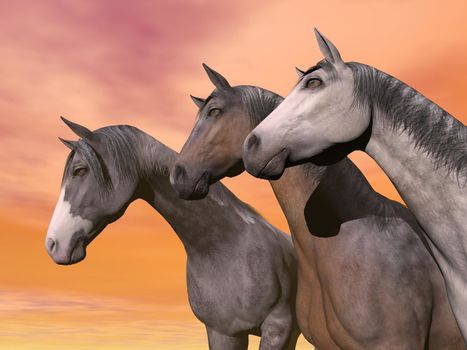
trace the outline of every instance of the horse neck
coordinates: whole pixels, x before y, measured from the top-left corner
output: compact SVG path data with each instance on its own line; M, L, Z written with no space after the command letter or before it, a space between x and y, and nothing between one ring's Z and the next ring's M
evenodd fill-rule
M396 111L407 117L408 121L403 124L395 124L392 111L386 111L376 108L373 113L373 122L371 136L365 151L374 158L397 186L416 188L420 186L429 191L437 187L438 180L441 176L443 184L450 183L454 184L459 188L464 187L467 175L467 128L447 113L430 101L417 93L420 97L419 102L426 113L415 121L410 120L412 116L410 109L403 111ZM417 125L411 127L412 122ZM412 106L413 110L418 107Z
M319 244L323 243L322 237L337 235L342 224L348 221L357 219L371 215L390 217L394 216L392 206L388 205L390 201L376 193L371 187L363 175L349 159L345 159L333 165L325 167L318 167L311 163L286 169L280 180L270 182L288 221L291 231L299 241L301 233L309 241Z
M331 234L337 234L336 230L343 222L368 215L375 215L392 216L392 207L388 205L389 201L375 192L371 187L363 175L349 159L345 159L331 166L325 167L316 166L311 163L303 165L287 168L281 178L275 181L269 181L286 217L291 231L299 241L301 235L317 244L324 241L319 237ZM255 98L263 99L261 105L270 104L269 109L273 110L282 102L283 98L276 94L263 89L265 94ZM253 119L248 121L252 124L252 128L268 115L257 114L262 112L257 110Z
M409 86L391 76L372 67L358 64L352 67L364 66L367 74L357 74L356 80L363 80L356 85L369 85L362 89L357 88L355 93L360 104L367 105L372 112L372 127L370 140L365 150L378 161L390 174L394 168L405 168L407 172L423 181L424 187L431 187L432 173L443 174L443 182L449 181L464 185L467 175L467 129L463 124L437 105ZM397 174L393 174L394 179L399 180Z
M393 78L393 86L398 86L397 104L384 104L376 99L373 107L373 121L372 134L365 151L379 164L397 188L402 197L432 240L436 251L441 247L446 246L445 237L455 237L465 230L465 209L467 194L467 145L467 128L435 104L408 86ZM467 251L467 247L460 237L453 249ZM442 237L436 233L442 233Z
M137 191L137 197L141 198L147 202L164 217L174 230L182 242L188 254L203 250L218 244L225 244L239 237L242 231L242 225L252 212L248 212L244 204L221 184L212 185L207 197L201 200L191 201L180 199L173 190L169 180L169 172L176 159L177 153L148 135L145 135L143 145L140 149L139 166L141 173L140 181ZM231 232L234 227L236 232Z

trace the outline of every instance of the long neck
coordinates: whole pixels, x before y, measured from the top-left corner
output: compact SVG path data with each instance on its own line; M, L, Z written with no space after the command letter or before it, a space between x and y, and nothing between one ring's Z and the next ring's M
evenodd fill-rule
M393 91L389 90L397 99L386 93L386 99L394 100L394 105L374 98L374 106L372 135L367 146L366 151L384 170L431 239L438 257L447 257L451 266L464 264L465 254L467 254L467 240L462 238L466 226L465 209L467 205L467 128L461 123L439 107L413 89L391 77L386 79L392 79ZM448 236L450 241L446 241Z
M139 152L139 161L142 172L137 195L156 209L167 221L172 227L182 242L188 254L200 250L206 251L208 247L220 244L226 244L239 237L242 231L242 225L247 224L248 219L253 213L248 208L220 183L210 187L210 192L205 199L194 201L189 201L178 198L169 181L169 170L174 163L177 153L144 133L144 145Z
M466 191L467 171L467 128L448 114L442 116L445 129L436 126L435 115L426 115L426 120L416 126L416 127L427 131L428 135L421 134L409 129L393 125L386 111L376 110L373 115L373 124L372 135L365 150L383 169L397 188L408 205L418 203L422 204L420 209L424 208L426 203L432 199L447 198L453 195L453 191L457 193ZM440 133L436 137L431 139L432 145L424 145L422 138L429 142L432 131Z

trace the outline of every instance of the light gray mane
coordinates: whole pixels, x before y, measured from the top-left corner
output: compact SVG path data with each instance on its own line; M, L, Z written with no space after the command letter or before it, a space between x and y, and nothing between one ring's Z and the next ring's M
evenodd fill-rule
M233 88L240 92L240 94L242 101L246 106L251 120L252 126L256 126L266 117L283 101L283 97L268 90L259 87L243 85L241 86L237 86Z
M441 108L404 83L393 77L370 66L353 62L346 64L352 69L354 78L354 95L356 104L370 107L373 111L375 107L387 114L387 120L393 128L408 132L413 138L415 145L434 158L436 166L444 166L449 172L453 172L457 175L467 176L467 129L458 121Z
M154 171L168 176L169 170L176 157L176 152L172 150L135 127L126 125L104 127L96 130L94 134L98 140L97 142L105 148L106 154L113 163L117 172L118 178L127 181L136 181L139 177L150 176ZM76 144L76 149L69 154L65 168L64 176L70 171L69 167L75 153L78 152L82 156L89 167L90 171L95 178L102 195L104 196L110 192L113 188L112 181L104 162L100 156L88 141L81 139Z

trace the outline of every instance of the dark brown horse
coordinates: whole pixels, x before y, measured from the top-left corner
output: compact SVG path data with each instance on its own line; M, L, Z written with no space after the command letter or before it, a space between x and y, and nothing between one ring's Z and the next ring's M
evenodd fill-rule
M449 305L442 276L427 248L422 233L415 219L405 207L376 193L353 163L346 158L334 165L325 168L308 164L287 169L280 180L270 182L286 216L292 233L299 262L298 276L297 314L301 331L310 342L320 349L463 349L463 341ZM226 176L235 176L243 171L242 145L249 132L280 104L282 97L263 89L249 86L231 87L224 77L205 66L216 89L206 100L193 98L199 109L197 121L171 172L171 181L178 194L184 198L200 198L206 196L210 185Z

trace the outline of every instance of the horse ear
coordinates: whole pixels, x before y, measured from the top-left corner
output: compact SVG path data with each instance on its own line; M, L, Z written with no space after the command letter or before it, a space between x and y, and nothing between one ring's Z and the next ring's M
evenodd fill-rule
M298 68L296 66L295 69L299 79L301 79L305 74L305 72Z
M198 108L200 108L204 105L205 101L205 99L204 99L190 95L191 98Z
M220 90L227 90L231 89L231 87L227 80L220 74L212 69L210 67L203 63L203 66L209 78L214 85L215 86Z
M62 138L58 137L61 142L72 151L76 149L76 141L72 141L66 140Z
M93 138L93 132L88 129L87 128L76 123L72 122L61 116L62 121L77 135L81 137L83 139L91 141Z
M343 63L342 59L339 52L332 42L330 41L325 37L315 28L314 29L314 30L319 47L321 52L325 57L325 59L329 62L334 64Z

